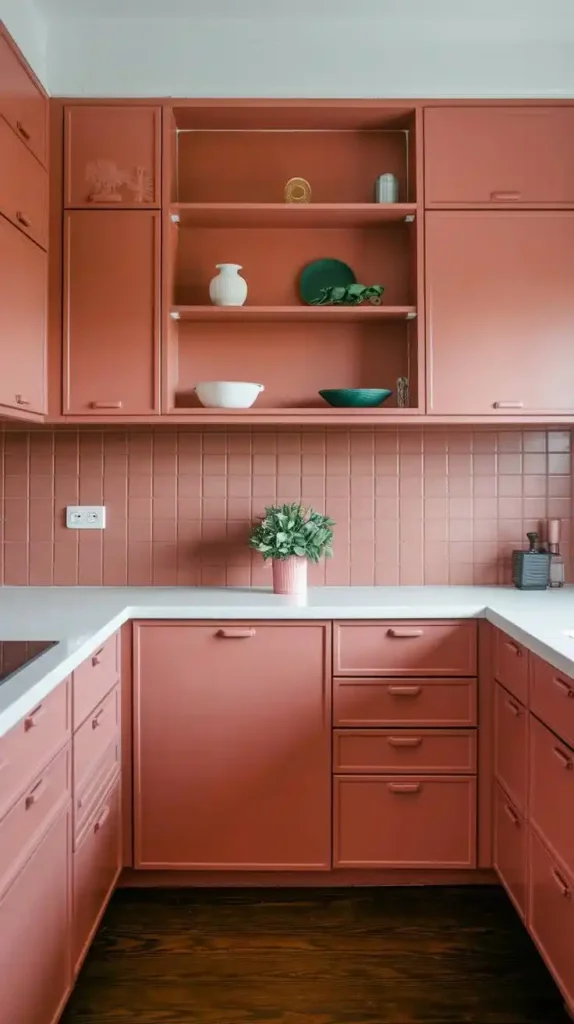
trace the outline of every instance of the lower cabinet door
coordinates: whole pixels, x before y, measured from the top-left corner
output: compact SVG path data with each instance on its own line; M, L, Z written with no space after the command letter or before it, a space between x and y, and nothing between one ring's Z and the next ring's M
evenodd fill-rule
M334 867L468 868L476 864L476 786L474 776L334 776Z
M7 1024L55 1024L69 992L71 981L70 960L70 885L71 815L69 805L53 822L20 872L0 899L0 1019Z
M73 960L74 974L78 971L116 882L122 863L120 781L119 777L101 802L94 814L90 819L74 853L73 864Z
M570 1010L574 1012L574 880L555 860L535 832L531 830L530 841L529 930L569 1005Z
M494 807L494 867L507 892L521 916L526 917L527 870L527 825L514 805L500 786L496 784Z

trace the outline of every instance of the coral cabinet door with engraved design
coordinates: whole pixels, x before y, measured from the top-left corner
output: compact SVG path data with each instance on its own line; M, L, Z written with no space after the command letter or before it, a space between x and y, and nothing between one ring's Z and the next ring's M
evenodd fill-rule
M153 211L78 210L65 212L64 232L64 413L95 416L148 415L159 410L158 354L159 347L160 259L160 213Z
M329 869L331 861L331 726L329 662L330 628L326 623L284 624L182 623L141 623L134 626L135 735L134 740L135 867L150 869L269 870Z
M572 413L574 407L572 380L574 373L574 211L432 211L426 215L426 277L429 356L428 409L430 414L506 415L510 418L529 413Z
M160 206L160 178L161 108L136 105L102 105L69 105L65 111L65 206L72 208L133 208L138 209Z

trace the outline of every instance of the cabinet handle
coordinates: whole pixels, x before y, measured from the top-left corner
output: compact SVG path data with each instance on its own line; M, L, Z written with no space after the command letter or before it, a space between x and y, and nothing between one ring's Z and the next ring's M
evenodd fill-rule
M574 763L568 755L564 751L557 747L553 747L553 751L555 755L562 765L566 770L572 770L574 767Z
M31 712L24 720L24 728L26 732L37 726L42 717L44 713L43 709L43 705L39 705L36 709Z
M25 809L28 810L40 800L47 788L47 784L44 779L41 779L27 796L25 800Z
M30 140L31 136L21 121L16 121L16 127L19 133L26 141Z
M104 710L102 707L93 718L92 721L92 728L93 730L97 729L100 725L100 719L103 714Z
M239 639L250 638L256 635L256 630L252 628L245 629L220 629L215 633L216 637L224 639Z
M102 828L110 813L110 807L111 806L107 805L103 808L102 812L94 824L93 829L94 834L98 832Z
M122 399L117 401L108 402L102 401L93 401L89 403L90 408L104 410L121 409L123 405Z
M413 794L418 793L421 789L421 783L387 783L389 791L398 794Z
M101 655L104 650L104 645L100 649L95 652L91 659L92 667L97 667L101 662Z
M571 889L565 881L560 873L556 868L552 868L552 874L555 881L563 897L570 899L572 894L571 893Z
M492 404L494 408L503 410L508 409L524 409L524 401L496 401Z
M505 645L518 657L523 657L523 651L522 647L513 641L509 640L505 641Z
M394 747L399 747L412 748L422 746L422 737L388 737L387 740L388 744Z
M424 630L420 628L398 628L394 627L387 630L387 635L392 638L417 638L423 636Z
M509 804L505 804L504 808L507 815L515 826L519 826L520 822L519 821L519 817L513 809Z
M574 689L564 680L556 676L553 680L554 682L559 688L564 695L569 698L574 698Z
M522 193L517 191L495 191L490 193L490 197L492 201L520 201L522 197Z
M16 218L20 224L26 227L30 227L31 223L28 217L27 217L20 211L16 211Z
M18 405L28 406L32 403L21 394L16 394L15 396L15 400Z
M393 686L388 686L388 693L393 696L402 696L415 697L419 696L421 692L421 686L397 685Z
M518 704L516 704L512 699L507 699L506 704L514 716L519 717L521 713L521 710Z

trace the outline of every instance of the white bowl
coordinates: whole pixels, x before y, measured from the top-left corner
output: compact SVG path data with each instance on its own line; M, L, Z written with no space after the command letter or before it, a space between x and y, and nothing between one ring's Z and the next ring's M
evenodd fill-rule
M231 408L248 408L252 406L258 396L264 389L264 385L256 383L233 381L213 381L198 383L195 388L196 393L203 406L208 407Z

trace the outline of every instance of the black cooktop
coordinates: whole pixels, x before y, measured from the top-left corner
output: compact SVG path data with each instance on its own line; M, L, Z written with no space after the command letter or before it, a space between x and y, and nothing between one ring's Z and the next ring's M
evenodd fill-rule
M49 640L33 641L29 640L21 641L5 641L0 641L0 686L17 671L34 660L47 650L54 646L59 641Z

